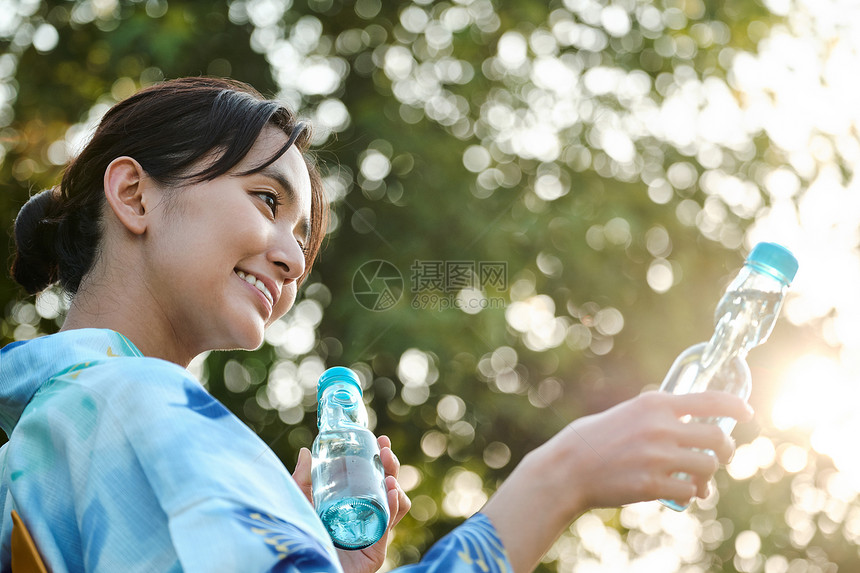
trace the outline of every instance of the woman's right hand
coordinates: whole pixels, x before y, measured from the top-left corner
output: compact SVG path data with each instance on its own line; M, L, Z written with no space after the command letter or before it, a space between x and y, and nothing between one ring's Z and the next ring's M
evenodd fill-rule
M560 533L574 519L589 509L657 499L688 500L695 496L706 497L709 481L721 463L727 462L734 450L734 442L715 425L681 421L686 417L730 417L742 422L752 418L752 410L745 402L726 393L711 391L697 394L677 395L660 392L645 393L600 413L580 418L567 426L542 446L528 454L482 510L495 526L507 550L515 571L530 571ZM693 482L678 478L679 471L693 476ZM698 450L712 450L717 456Z
M707 497L709 481L722 463L727 463L734 451L734 441L714 424L681 421L688 416L695 418L729 417L742 422L752 418L752 410L745 402L724 392L709 392L681 395L674 395L661 392L648 392L600 413L576 420L545 444L546 454L555 460L548 462L560 468L568 467L573 473L566 473L569 479L576 476L580 497L579 505L587 509L614 506L654 499L670 499L686 502L695 497ZM679 472L693 477L693 482L678 477ZM715 456L702 450L711 450Z

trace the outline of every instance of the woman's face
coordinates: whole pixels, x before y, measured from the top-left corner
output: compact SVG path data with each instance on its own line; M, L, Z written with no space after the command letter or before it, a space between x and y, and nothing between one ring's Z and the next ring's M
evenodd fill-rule
M267 127L262 133L250 152L233 170L211 181L191 185L171 192L166 205L157 205L162 211L154 220L149 235L147 273L142 273L161 318L174 333L173 338L192 356L209 349L255 348L262 344L264 329L287 312L295 302L298 281L305 269L303 246L308 244L310 228L311 186L307 168L300 151L293 147L260 172L248 175L238 174L262 164L287 142L287 136L277 128Z

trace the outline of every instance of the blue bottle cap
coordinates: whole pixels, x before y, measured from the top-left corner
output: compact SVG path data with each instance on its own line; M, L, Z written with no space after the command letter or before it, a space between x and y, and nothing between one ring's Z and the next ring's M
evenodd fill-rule
M319 400L325 389L337 382L343 382L353 384L358 390L360 396L363 395L359 379L356 373L351 369L344 367L332 367L325 371L320 377L318 383L318 389L317 400Z
M770 275L787 285L791 283L797 272L798 268L798 261L790 251L784 247L775 243L762 242L756 245L747 257L746 263L754 268Z

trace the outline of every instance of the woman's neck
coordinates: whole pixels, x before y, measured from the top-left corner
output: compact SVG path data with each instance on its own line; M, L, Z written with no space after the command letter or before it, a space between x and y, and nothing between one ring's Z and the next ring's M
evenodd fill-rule
M133 289L115 288L118 283L111 281L104 281L97 285L92 281L82 282L72 301L61 331L84 328L101 328L113 330L126 336L145 356L159 358L187 367L190 362L198 353L185 348L181 341L164 316L159 316L158 305L145 305L146 294L132 292ZM123 292L123 297L118 297L117 291ZM114 285L113 289L105 285Z

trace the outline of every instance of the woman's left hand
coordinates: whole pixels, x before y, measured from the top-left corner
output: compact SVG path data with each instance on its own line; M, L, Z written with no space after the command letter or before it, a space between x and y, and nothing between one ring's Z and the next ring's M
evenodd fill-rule
M345 573L375 573L382 565L386 555L389 536L394 526L404 517L411 507L411 501L398 482L400 463L391 448L391 440L386 436L379 436L378 440L380 455L385 473L385 482L387 490L390 518L387 530L381 539L376 544L361 550L347 551L338 549L338 555ZM298 486L312 503L311 466L312 466L311 453L307 448L302 448L299 454L293 477Z

